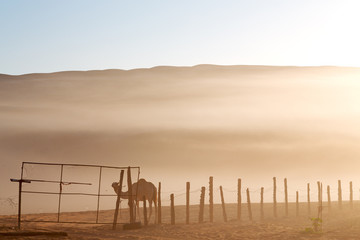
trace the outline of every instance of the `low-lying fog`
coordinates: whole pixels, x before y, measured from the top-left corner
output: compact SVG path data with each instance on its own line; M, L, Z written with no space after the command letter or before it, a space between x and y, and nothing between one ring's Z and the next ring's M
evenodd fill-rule
M359 198L360 138L360 68L322 67L215 66L207 65L193 67L160 67L127 71L115 70L80 72L64 72L48 74L33 74L17 76L0 75L0 151L1 155L0 174L1 189L0 196L0 214L16 213L5 199L17 196L17 184L9 182L9 178L20 178L21 161L64 163L74 163L142 167L140 176L155 183L162 182L163 198L167 199L171 191L180 196L175 204L184 204L185 181L191 181L193 191L208 185L208 176L214 176L215 187L222 185L226 190L225 201L235 202L237 178L243 178L243 188L250 187L257 202L260 188L271 189L273 176L278 177L279 201L282 201L283 178L287 176L291 201L296 190L303 191L300 200L305 201L306 183L311 183L314 202L316 198L316 181L322 181L324 185L331 185L336 195L337 179L343 179L344 199L348 199L348 181L354 181L355 200ZM79 173L96 182L99 176L86 171ZM27 205L27 212L39 212L40 204ZM104 175L108 182L106 191L111 192L110 184L116 180ZM192 201L197 204L200 196L195 192ZM266 200L271 201L272 191L267 191ZM114 206L110 200L103 208L108 209ZM92 210L92 206L74 210ZM43 199L42 206L43 211L47 211Z

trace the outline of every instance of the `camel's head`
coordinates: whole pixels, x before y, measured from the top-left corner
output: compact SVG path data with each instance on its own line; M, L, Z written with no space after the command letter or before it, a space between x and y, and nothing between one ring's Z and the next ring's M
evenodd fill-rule
M119 184L118 182L113 182L112 185L113 188L116 193L117 193L118 188Z

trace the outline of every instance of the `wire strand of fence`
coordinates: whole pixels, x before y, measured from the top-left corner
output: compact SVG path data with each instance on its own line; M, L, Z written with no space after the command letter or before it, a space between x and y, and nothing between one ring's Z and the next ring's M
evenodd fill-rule
M172 191L163 191L160 193L165 194L169 194L173 193L184 192L185 190L185 188L181 188L183 189Z

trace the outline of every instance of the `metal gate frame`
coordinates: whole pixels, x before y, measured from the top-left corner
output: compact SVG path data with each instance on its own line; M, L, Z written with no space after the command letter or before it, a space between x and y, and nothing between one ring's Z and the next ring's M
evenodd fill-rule
M98 222L99 213L99 209L100 197L105 196L113 196L115 197L119 195L113 194L100 194L101 190L102 170L103 168L124 170L129 169L136 169L138 174L137 175L137 182L139 179L140 171L140 167L120 167L101 165L75 164L50 163L30 162L22 162L21 171L21 179L9 179L13 182L18 182L19 184L18 212L18 229L22 228L21 227L21 222L35 222L58 223L86 224L113 224L113 222ZM56 221L38 220L21 220L21 215L22 193L31 194L47 194L58 195L58 204L57 219ZM64 221L60 221L61 197L63 195L97 196L96 222L80 222ZM91 185L91 183L73 182L63 182L63 170L64 166L83 167L99 168L99 183L98 190L97 194L87 193L62 193L62 185L69 184ZM24 165L38 165L57 166L61 167L60 177L59 181L52 181L41 179L23 179L24 171ZM33 191L25 191L21 188L23 183L30 183L32 182L41 182L54 183L59 184L59 192ZM137 191L131 195L137 199ZM136 215L136 210L134 212Z

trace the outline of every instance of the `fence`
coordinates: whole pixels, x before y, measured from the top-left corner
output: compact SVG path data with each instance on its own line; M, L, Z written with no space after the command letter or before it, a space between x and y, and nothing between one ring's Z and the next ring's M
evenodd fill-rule
M213 187L214 180L213 176L209 177L209 186L206 188L205 186L191 191L190 182L186 182L186 191L182 190L170 192L170 199L163 192L158 194L164 197L158 201L165 202L170 200L170 220L171 224L175 224L175 218L175 202L178 204L185 204L185 219L184 223L189 224L190 214L189 208L190 194L196 194L195 198L200 199L198 203L198 222L201 223L205 221L204 217L205 191L207 189L209 195L208 200L209 222L214 222L214 192L220 196L221 211L222 217L224 222L228 221L227 205L225 204L226 200L224 196L224 191L237 196L236 209L232 208L232 213L236 213L237 220L242 220L245 208L247 212L246 215L250 221L254 221L252 205L255 203L250 199L255 195L259 195L259 201L255 204L259 204L259 220L264 220L264 194L272 195L272 201L267 203L272 205L272 215L267 217L277 218L278 216L287 217L290 215L289 206L291 202L294 208L292 215L296 217L303 216L309 217L311 214L321 218L324 211L329 213L336 208L331 205L337 204L337 209L343 210L343 198L344 194L348 194L347 209L353 209L354 203L353 182L350 180L348 189L345 193L342 188L341 180L338 180L338 189L331 191L329 185L325 186L322 182L318 181L316 185L306 184L306 189L298 189L290 187L286 178L284 178L284 182L282 186L275 176L272 180L272 185L265 188L261 187L257 190L251 190L248 188L243 188L241 179L238 179L236 187L230 188L225 188L221 185L214 191ZM331 194L337 193L337 201L331 201ZM300 201L300 194L303 193L303 197L304 201ZM162 222L160 213L158 221ZM282 207L280 212L279 207L280 203ZM299 210L301 209L307 213L303 213ZM316 205L316 209L314 212L314 205ZM245 196L245 202L242 196ZM326 193L327 197L323 197ZM289 201L290 198L294 200ZM159 210L161 213L161 206ZM317 198L314 197L316 194Z
M127 182L128 190L127 194L122 194L128 198L137 198L137 190L135 193L131 193L131 187L129 188L132 184L131 172L135 171L137 175L136 179L139 180L140 171L140 167L119 167L99 165L69 164L47 163L27 162L23 162L21 168L21 179L11 179L12 182L16 182L19 184L18 207L18 228L20 229L22 222L36 222L59 223L93 224L116 224L117 218L117 213L119 206L119 195L115 194L106 194L102 192L103 181L106 180L106 186L111 186L112 181L118 177L114 178L114 173L120 176L119 183L121 193L122 182L124 171L127 170ZM53 195L57 196L57 216L56 220L30 220L22 218L22 208L24 203L23 199L24 195ZM96 198L96 215L94 221L61 221L62 203L64 196L75 196L79 197L84 196ZM114 221L110 222L105 222L99 221L100 199L103 197L117 197L116 209ZM130 206L130 223L136 218L136 206ZM25 175L29 175L27 169L34 169L38 169L33 175L42 175L40 176L33 176L30 178L25 177ZM32 184L38 185L34 189L44 189L42 190L38 190L24 189L25 185ZM91 192L78 191L82 188L80 186L92 186ZM113 177L111 178L104 176L104 172L108 171L111 170ZM90 180L88 182L82 181L76 181L66 180L66 178L71 179L78 179L80 180L86 178ZM91 169L89 176L84 177L85 169ZM78 186L73 188L72 190L65 191L65 186ZM53 186L54 184L58 185L57 192ZM73 176L76 171L77 176ZM35 202L31 202L30 204L35 204Z
M21 171L21 178L18 180L12 180L19 183L19 201L18 226L20 227L21 222L40 222L26 220L21 218L21 209L22 205L21 200L23 194L49 194L58 196L57 215L57 219L53 221L40 221L43 222L66 223L114 224L116 227L117 213L120 201L120 196L116 194L102 194L101 191L102 182L104 178L104 169L114 169L120 177L120 185L122 188L122 180L125 170L128 169L128 180L127 185L130 186L132 181L130 168L137 170L137 180L139 180L140 167L117 167L94 165L64 164L56 164L24 162ZM183 202L185 206L185 218L184 223L190 224L190 198L194 199L194 194L199 201L198 223L205 222L204 215L208 210L209 222L214 222L214 195L218 194L221 200L221 212L224 222L228 221L229 216L227 212L226 197L224 193L232 194L237 197L236 210L232 212L236 214L236 219L240 220L245 216L243 208L246 204L248 220L253 221L253 216L254 210L251 206L255 203L259 204L259 219L263 220L265 216L264 209L264 196L271 197L272 211L271 217L276 218L280 215L285 217L289 216L289 202L293 202L295 206L294 216L301 216L300 205L307 210L306 216L310 216L312 207L314 200L317 205L315 214L320 218L323 211L323 206L326 205L326 210L330 212L336 203L338 209L343 209L343 195L345 194L340 179L338 182L337 190L331 189L329 185L325 187L320 181L315 185L306 184L306 189L302 189L292 188L285 177L283 185L274 177L271 183L266 187L262 187L256 190L251 190L242 186L242 180L239 178L236 185L232 187L225 187L221 186L214 188L214 178L210 176L208 187L203 186L192 191L190 182L186 182L185 188L177 191L161 192L161 184L159 181L157 196L158 202L157 223L162 224L162 204L168 202L170 209L170 224L179 223L176 220L175 205L180 203L179 199L184 198ZM86 196L96 197L96 217L94 221L88 222L80 222L62 221L60 217L61 215L62 197L67 195ZM97 193L69 192L64 192L62 187L70 185L89 186L90 182L78 181L65 181L64 177L65 171L69 167L81 167L94 168L97 173ZM42 179L24 178L24 170L26 165L38 165L55 166L59 167L58 179ZM99 221L99 207L101 197L117 197L113 222L107 222ZM31 191L23 189L23 183L40 183L59 184L59 191ZM353 183L349 181L349 190L345 192L349 195L349 207L353 209ZM132 207L132 201L129 201L130 222L137 217L130 216L137 213ZM337 193L337 202L331 201L331 194ZM208 191L208 209L203 207L206 205L205 196L207 196L206 191ZM283 204L284 210L283 214L278 207L279 204ZM128 195L137 198L137 192ZM144 203L144 216L147 216L146 207ZM259 202L254 201L255 196L259 196ZM323 194L327 194L327 198L323 199ZM300 201L301 194L305 201ZM108 180L107 186L111 185Z

